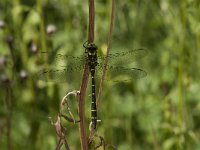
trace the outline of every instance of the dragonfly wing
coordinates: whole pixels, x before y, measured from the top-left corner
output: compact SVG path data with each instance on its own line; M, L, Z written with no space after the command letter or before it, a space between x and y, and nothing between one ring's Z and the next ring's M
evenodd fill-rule
M79 75L81 76L81 72L85 63L85 56L83 55L81 55L78 57L70 55L57 54L45 52L41 52L43 53L40 53L42 58L48 58L48 68L44 69L43 69L37 73L36 77L38 80L42 80L48 82L62 82L71 81L76 77Z
M73 81L80 78L81 78L81 72L83 69L83 65L81 66L73 66L69 65L71 66L61 66L56 68L54 67L48 69L44 69L38 72L37 74L37 78L38 80L42 80L46 82L58 82L56 83L63 82Z
M69 63L73 65L74 64L76 64L76 66L82 66L80 65L85 64L85 55L81 55L77 57L77 56L68 55L60 54L56 54L45 52L41 52L40 55L41 53L41 57L43 57L44 59L44 57L48 58L48 64L55 66L61 66L61 65Z
M119 66L111 66L109 65L106 70L106 75L105 80L107 80L115 82L123 82L130 81L135 79L139 79L144 77L148 75L147 74L144 70L137 68L126 68ZM101 66L99 66L98 72L99 70L98 76L101 76L102 75L103 67Z
M125 64L137 61L139 61L139 60L147 55L148 55L148 51L145 49L134 49L134 50L119 52L121 53L111 53L107 55L109 56L102 55L104 56L99 56L98 59L99 59L99 63L102 63L106 58L107 56L108 58L109 65L110 64Z

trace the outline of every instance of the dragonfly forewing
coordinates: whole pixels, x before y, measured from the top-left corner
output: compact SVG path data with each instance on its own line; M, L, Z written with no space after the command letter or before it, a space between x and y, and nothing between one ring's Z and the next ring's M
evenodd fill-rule
M41 53L42 57L48 57L48 61L49 61L48 63L54 66L57 66L58 67L62 65L67 64L69 63L73 65L73 64L77 66L80 66L85 64L85 61L86 59L84 55L81 55L78 57L71 55L57 54L56 53L53 57L51 53L45 52L43 52Z
M130 64L132 62L138 61L142 59L143 58L148 55L148 51L145 49L132 49L134 50L119 52L121 53L112 53L108 54L108 56L103 55L98 57L99 63L103 62L106 58L107 57L108 57L108 61L110 65L113 64L122 64L122 65L126 64Z
M64 82L69 82L79 79L81 77L82 71L84 66L78 66L74 65L73 67L71 66L65 66L53 67L48 69L44 69L40 71L39 71L37 76L39 80L42 80L48 82L55 82L59 83Z

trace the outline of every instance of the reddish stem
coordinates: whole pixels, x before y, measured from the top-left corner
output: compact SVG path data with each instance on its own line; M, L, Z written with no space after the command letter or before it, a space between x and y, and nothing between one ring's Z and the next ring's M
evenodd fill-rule
M89 70L87 65L86 63L84 70L82 81L82 83L80 88L79 103L79 115L80 119L79 128L81 144L82 150L87 150L88 148L88 144L86 135L85 126L85 120L84 116L85 112L84 105L85 107L85 95L88 81L89 75ZM94 9L94 0L89 0L89 22L88 39L88 43L92 43L94 40L94 22L95 18Z

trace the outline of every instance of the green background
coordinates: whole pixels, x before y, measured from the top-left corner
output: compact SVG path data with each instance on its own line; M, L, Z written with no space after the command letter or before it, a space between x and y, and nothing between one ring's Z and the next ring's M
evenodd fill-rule
M110 53L121 52L136 48L144 48L148 50L148 55L139 61L134 63L134 67L143 68L147 73L147 77L129 82L114 84L108 80L104 84L98 112L98 117L101 121L98 125L97 131L98 135L102 136L107 144L113 145L120 150L196 150L200 149L200 82L199 78L200 58L200 0L122 0L116 0L116 6L115 23L113 31L113 46ZM57 143L55 130L49 120L50 116L54 122L59 111L60 101L65 94L73 90L79 90L82 73L77 73L73 80L63 83L38 81L35 76L42 68L54 66L55 54L59 53L77 56L85 53L82 44L87 40L88 26L88 1L74 0L12 0L0 0L0 109L0 149L11 149L15 150L30 149L44 150L55 149ZM95 0L95 42L99 48L99 55L105 52L110 19L111 5L111 0ZM65 128L67 140L72 150L80 149L80 145L78 125L62 120L62 124ZM87 132L90 120L90 84L88 84L88 91L86 95L85 113ZM77 119L77 103L74 99L69 102L71 111ZM43 51L48 51L51 58L49 62L39 54ZM47 34L46 29L50 24L56 27L55 33ZM37 52L33 52L36 45Z

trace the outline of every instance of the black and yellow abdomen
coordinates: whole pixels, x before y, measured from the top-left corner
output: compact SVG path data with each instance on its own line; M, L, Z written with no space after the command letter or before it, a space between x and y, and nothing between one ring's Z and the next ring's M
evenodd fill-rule
M97 114L96 99L95 82L95 70L98 63L97 60L97 46L95 44L91 43L92 44L87 44L87 46L83 46L86 48L87 58L87 64L88 64L91 76L92 86L91 91L92 89L92 95L91 112L91 118L92 126L95 130L97 123Z

